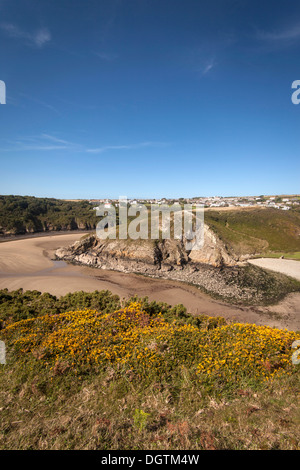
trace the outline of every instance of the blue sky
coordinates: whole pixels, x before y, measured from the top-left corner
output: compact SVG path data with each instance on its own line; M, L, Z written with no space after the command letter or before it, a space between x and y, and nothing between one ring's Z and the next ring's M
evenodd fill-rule
M0 0L0 79L6 83L6 105L0 105L0 156L1 162L0 193L65 198L117 198L121 195L132 197L175 197L247 195L300 193L300 107L292 103L292 82L300 78L300 3L292 0L265 2L252 0Z

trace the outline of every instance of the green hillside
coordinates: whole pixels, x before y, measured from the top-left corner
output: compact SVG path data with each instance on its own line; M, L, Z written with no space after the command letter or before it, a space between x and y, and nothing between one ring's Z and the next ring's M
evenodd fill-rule
M244 210L231 210L226 211L208 210L205 211L205 221L225 243L230 252L238 254L266 254L274 252L289 253L300 252L300 210L294 210L284 211L270 208L262 209L254 209Z
M54 231L84 229L95 229L97 222L97 218L95 212L88 201L68 201L51 198L38 198L30 196L18 196L10 195L8 196L0 196L0 235L7 234L21 234L48 231L46 230Z

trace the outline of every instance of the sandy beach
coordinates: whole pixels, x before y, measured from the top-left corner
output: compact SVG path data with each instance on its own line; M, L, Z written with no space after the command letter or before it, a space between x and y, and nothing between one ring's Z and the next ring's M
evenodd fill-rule
M269 258L261 258L257 259L249 260L249 262L257 266L284 274L292 277L296 279L300 280L300 261L294 260L281 259Z
M180 282L151 278L134 274L125 274L120 272L70 265L62 261L53 261L53 254L57 248L69 245L79 239L83 234L71 233L60 235L52 235L43 237L9 241L0 244L0 289L6 288L11 291L20 288L27 290L37 290L59 296L72 292L80 290L91 292L95 290L108 290L124 299L133 295L148 296L150 300L162 301L174 305L180 303L184 305L190 313L224 317L229 320L252 323L296 330L300 330L300 293L289 294L285 299L275 306L263 307L246 307L236 306L217 301L204 294L195 286L191 286Z

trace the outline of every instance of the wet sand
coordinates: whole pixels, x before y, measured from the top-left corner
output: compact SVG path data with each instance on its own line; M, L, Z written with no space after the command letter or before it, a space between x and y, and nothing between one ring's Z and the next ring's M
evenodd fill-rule
M214 316L222 316L229 320L254 323L260 325L266 325L295 330L300 330L300 293L291 294L276 306L264 307L246 307L236 306L215 300L200 291L196 286L192 286L176 281L157 279L144 276L66 264L65 262L52 260L53 254L57 248L71 244L80 238L84 234L73 233L69 234L45 236L45 237L8 241L0 244L0 289L6 288L11 291L20 288L27 290L37 290L41 292L48 292L54 295L59 296L80 290L91 292L95 290L108 290L124 299L133 295L148 296L150 300L162 301L174 305L180 303L184 305L190 313Z

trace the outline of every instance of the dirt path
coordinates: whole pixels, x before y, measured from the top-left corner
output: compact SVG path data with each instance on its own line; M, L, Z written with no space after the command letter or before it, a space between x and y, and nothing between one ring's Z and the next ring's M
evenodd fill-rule
M57 296L80 290L91 292L95 290L107 289L123 298L127 298L133 295L148 296L150 300L162 301L174 305L181 303L193 314L204 314L212 316L222 316L229 320L252 323L296 330L300 330L300 294L291 294L278 305L270 307L245 307L235 306L214 300L200 291L196 286L190 286L181 282L151 278L134 274L125 274L120 272L69 265L62 261L52 261L51 257L57 248L68 245L76 241L82 234L72 234L64 235L54 235L47 237L10 241L0 244L0 288L32 290L36 289L42 292L49 292Z

